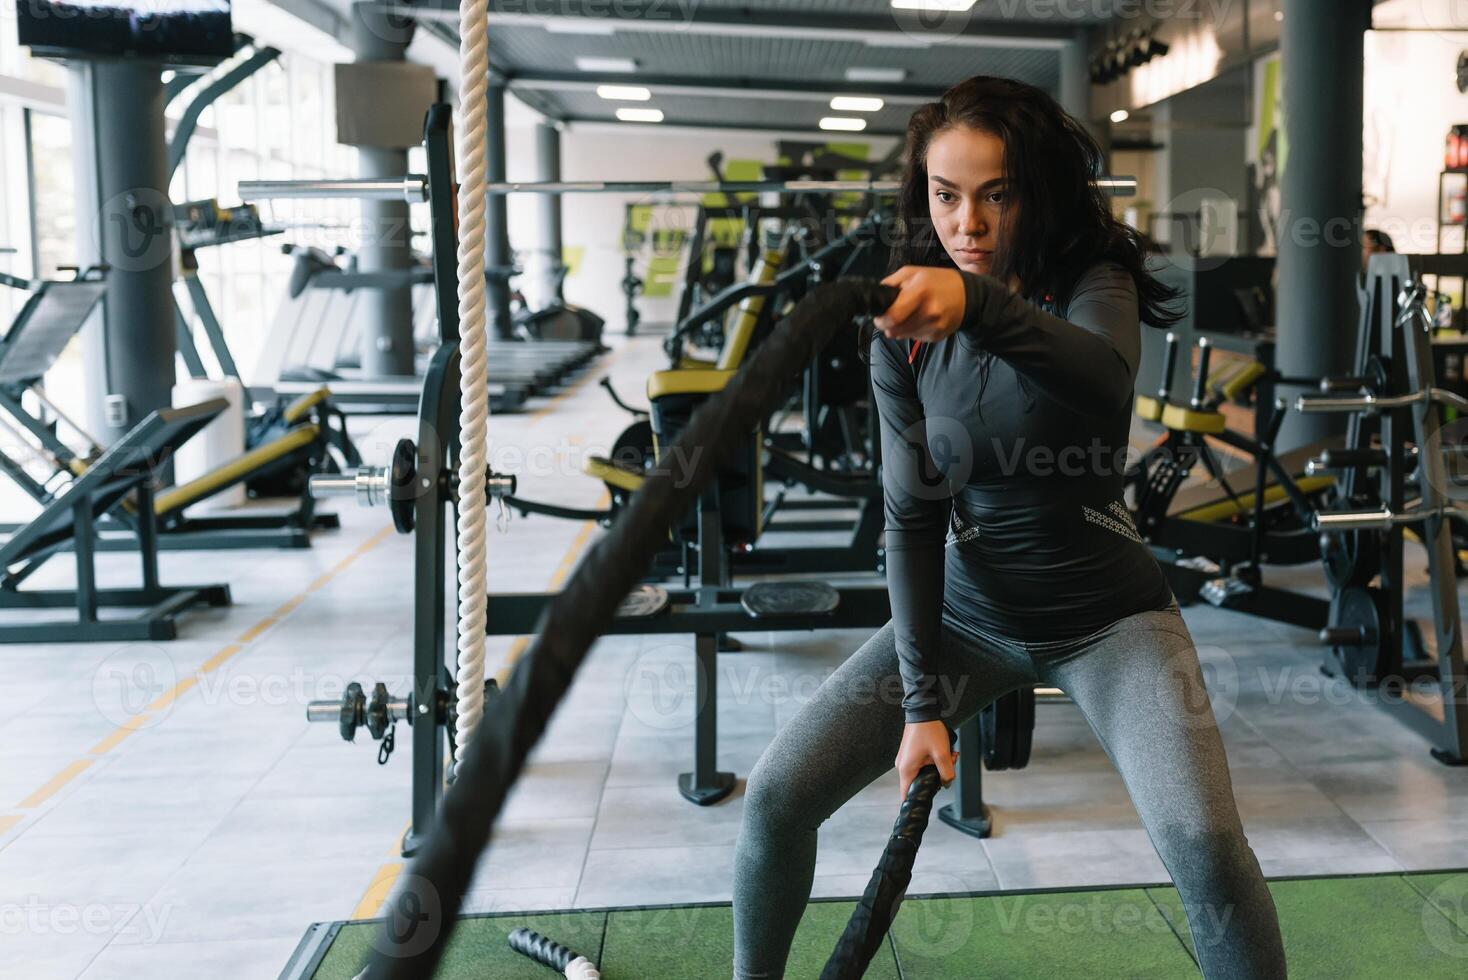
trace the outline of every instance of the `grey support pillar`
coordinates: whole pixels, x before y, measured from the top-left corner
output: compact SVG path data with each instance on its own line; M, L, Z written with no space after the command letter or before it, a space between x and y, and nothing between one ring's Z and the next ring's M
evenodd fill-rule
M544 284L542 296L545 303L562 302L564 298L560 287L561 279L559 270L562 263L563 250L561 197L557 195L540 195L538 199L539 238L544 264ZM553 122L547 121L536 127L540 180L555 182L561 181L560 134Z
M491 336L507 339L512 336L509 283L505 273L513 263L508 233L507 199L505 195L490 195L486 209L486 264L490 271L488 294L488 327ZM506 157L506 88L502 80L492 78L487 90L487 181L500 182L507 180Z
M1286 7L1281 40L1285 127L1288 154L1281 181L1282 200L1278 256L1278 365L1285 374L1312 376L1349 370L1359 310L1354 286L1360 269L1359 224L1362 186L1364 33L1370 22L1370 0L1292 0ZM1339 420L1331 416L1290 414L1280 441L1282 449L1296 447L1328 435Z
M411 288L405 284L393 288L363 290L356 308L361 324L361 368L366 377L415 374ZM412 265L410 210L407 201L362 201L361 206L362 238L358 252L358 272L408 271ZM351 46L358 62L404 60L412 34L411 24L388 18L382 6L369 3L355 3L351 15ZM407 149L357 146L360 177L401 177L409 171Z
M1094 132L1090 106L1091 96L1088 50L1083 32L1079 37L1064 44L1060 51L1060 86L1058 100L1064 110Z
M163 86L158 65L141 62L72 62L68 90L72 125L77 225L77 261L83 266L106 262L111 268L103 308L84 331L84 373L88 393L87 424L93 436L109 444L149 412L170 404L175 375L176 339L172 287L172 209L169 201Z

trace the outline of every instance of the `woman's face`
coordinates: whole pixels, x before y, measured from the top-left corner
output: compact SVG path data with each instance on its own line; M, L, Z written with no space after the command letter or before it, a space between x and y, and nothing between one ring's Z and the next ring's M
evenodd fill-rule
M956 126L939 133L929 144L926 159L930 213L938 236L950 258L963 271L988 275L993 268L995 252L1006 247L1002 239L1005 209L1010 206L1007 193L1003 141L993 134L963 126Z

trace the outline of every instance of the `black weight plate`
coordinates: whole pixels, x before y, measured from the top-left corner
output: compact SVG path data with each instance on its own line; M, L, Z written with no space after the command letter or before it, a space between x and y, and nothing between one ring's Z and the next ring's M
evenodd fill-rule
M1321 549L1323 563L1328 581L1337 590L1355 586L1365 586L1379 573L1382 547L1380 531L1354 531L1321 534Z
M1030 760L1035 722L1036 697L1033 688L1026 688L1018 692L1018 712L1014 737L1014 749L1010 768L1017 769L1025 768Z
M1000 702L996 701L983 709L980 714L979 725L982 748L982 760L985 768L991 771L1001 771L1008 768L1010 749L1006 735L1006 728L1001 719L1003 712Z
M750 585L744 590L740 603L751 616L825 615L831 613L839 606L840 594L836 589L823 582L805 581L790 582L761 582Z
M1345 679L1357 686L1369 685L1386 673L1383 646L1385 639L1384 619L1377 591L1354 585L1340 591L1332 598L1330 622L1331 627L1349 630L1361 637L1360 642L1335 643L1331 651Z
M390 469L389 509L397 533L410 534L414 529L416 500L419 493L428 491L420 489L417 482L417 447L411 439L401 439L395 447Z
M621 601L614 615L618 618L645 618L653 616L665 610L670 602L669 592L662 587L644 584L636 587Z

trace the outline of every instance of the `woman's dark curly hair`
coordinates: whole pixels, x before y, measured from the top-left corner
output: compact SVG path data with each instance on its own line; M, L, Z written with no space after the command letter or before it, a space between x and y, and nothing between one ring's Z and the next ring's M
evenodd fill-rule
M908 265L954 267L935 230L929 208L927 153L935 137L960 125L997 136L1003 143L1007 188L1006 222L1014 217L995 254L992 275L1002 281L1016 278L1025 297L1052 296L1064 306L1081 276L1097 262L1116 262L1136 281L1142 322L1159 327L1173 326L1183 314L1170 306L1180 293L1158 281L1146 268L1146 252L1139 234L1112 214L1108 195L1094 180L1102 173L1103 153L1094 138L1044 91L1011 79L980 75L954 85L936 102L925 104L914 112L907 127L905 165L899 196L892 269Z

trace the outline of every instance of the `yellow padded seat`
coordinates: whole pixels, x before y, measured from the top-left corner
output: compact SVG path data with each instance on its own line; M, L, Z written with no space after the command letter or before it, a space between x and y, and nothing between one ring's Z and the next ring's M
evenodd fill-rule
M653 400L670 395L710 394L722 390L736 372L732 370L712 369L677 369L654 372L648 379L647 398Z
M1151 422L1160 422L1164 410L1162 404L1158 399L1146 396L1137 396L1134 403L1135 414L1144 421Z
M734 324L727 336L716 366L721 369L732 370L739 367L752 342L766 302L766 295L754 295L747 297L740 302ZM770 249L762 253L751 278L758 285L767 286L774 283L784 257L781 251Z
M1226 430L1226 418L1222 413L1211 411L1198 411L1182 406L1169 404L1162 409L1161 422L1169 430L1206 434L1220 434Z
M611 486L630 492L636 492L645 482L645 477L604 457L590 456L583 465L583 473L591 477L602 481Z
M1231 401L1238 397L1267 372L1267 368L1258 361L1251 361L1220 385L1219 389L1227 400Z

